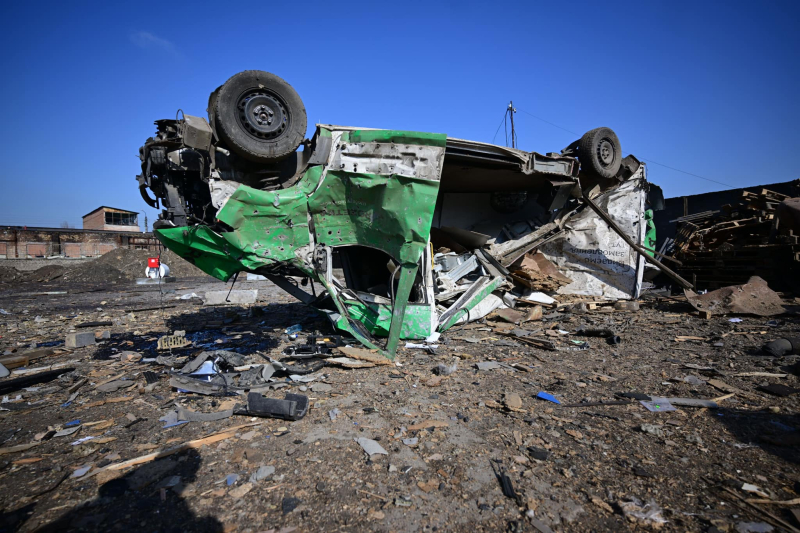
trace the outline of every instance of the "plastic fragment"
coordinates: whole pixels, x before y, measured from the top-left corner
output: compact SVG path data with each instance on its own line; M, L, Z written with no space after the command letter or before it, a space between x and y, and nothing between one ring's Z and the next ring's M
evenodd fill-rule
M537 397L544 400L552 402L557 404L561 404L561 402L552 395L546 392L542 392L537 393Z

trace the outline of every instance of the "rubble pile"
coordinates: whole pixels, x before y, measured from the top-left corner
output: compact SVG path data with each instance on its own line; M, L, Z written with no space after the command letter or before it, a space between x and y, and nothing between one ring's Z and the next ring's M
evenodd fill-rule
M149 250L119 249L110 251L95 260L76 262L75 266L47 265L31 271L18 270L12 267L0 266L0 283L48 282L61 278L66 282L87 284L96 283L120 283L144 277L144 267L147 263L147 258L156 256L160 253ZM161 252L161 262L169 265L171 275L177 277L206 277L206 274L187 261L167 249Z
M170 275L180 278L199 276L203 278L206 274L190 263L169 250L156 251L119 248L106 253L92 262L93 267L111 267L121 272L124 278L130 280L143 277L144 273L144 267L147 263L148 257L154 257L160 255L160 262L170 266Z
M681 263L677 270L681 275L694 283L698 289L712 289L744 283L752 276L759 276L765 280L776 290L797 289L797 281L800 270L800 198L792 198L763 188L759 193L744 191L740 203L721 206L721 210L694 214L677 219L677 231L672 253L672 257Z
M60 277L46 284L22 283L0 288L0 446L0 506L7 531L109 530L132 525L144 530L260 531L407 530L409 523L426 530L627 530L632 529L748 531L793 530L798 501L800 362L797 341L800 301L775 294L760 280L716 294L677 296L647 294L635 301L522 302L443 332L433 340L401 344L394 362L335 331L322 313L297 302L269 282L240 281L243 290L259 290L254 304L201 305L202 297L220 285L189 277L177 289L109 283L67 296L71 283ZM451 255L442 248L434 259L438 272L451 274L481 251ZM546 281L548 266L529 256L509 269ZM478 266L462 278L479 277Z

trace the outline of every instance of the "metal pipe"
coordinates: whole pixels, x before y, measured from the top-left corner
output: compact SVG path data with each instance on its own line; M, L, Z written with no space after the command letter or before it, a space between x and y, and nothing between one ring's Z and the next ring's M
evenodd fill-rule
M693 289L693 285L653 257L649 255L645 249L633 241L613 220L607 213L584 193L583 199L610 227L626 241L626 243L639 253L644 259L658 268L677 283L684 289Z

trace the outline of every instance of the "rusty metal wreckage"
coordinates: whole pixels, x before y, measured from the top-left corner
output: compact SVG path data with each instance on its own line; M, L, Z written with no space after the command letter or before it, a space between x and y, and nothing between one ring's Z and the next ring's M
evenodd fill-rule
M156 121L157 133L140 148L142 172L137 178L143 199L154 208L164 207L153 231L164 245L209 274L225 282L241 271L261 274L303 302L326 312L335 326L353 335L359 342L393 359L400 339L424 339L530 296L534 286L510 272L532 252L568 277L559 291L613 298L637 298L646 259L685 287L691 287L643 249L645 202L658 203L661 190L646 181L644 165L631 155L623 158L618 138L610 128L596 128L558 153L543 154L448 137L444 134L347 127L318 124L313 138L304 140L307 125L305 109L295 90L281 78L263 71L242 71L210 94L208 119L187 115ZM316 295L313 283L320 284L326 292Z

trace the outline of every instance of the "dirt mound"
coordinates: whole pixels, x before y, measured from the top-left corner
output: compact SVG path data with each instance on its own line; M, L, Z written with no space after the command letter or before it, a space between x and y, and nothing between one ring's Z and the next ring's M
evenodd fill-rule
M103 264L97 265L95 261L70 268L65 272L61 279L68 282L77 283L90 283L94 284L115 283L121 281L127 281L128 279L122 271L109 265Z
M157 256L158 252L144 250L116 249L92 261L82 262L70 267L66 267L59 265L48 265L32 271L21 271L12 267L0 266L0 283L47 282L58 279L68 282L81 283L114 283L122 281L130 281L144 277L148 258ZM207 276L204 272L168 250L164 250L161 255L161 261L170 267L170 275L178 278L199 277Z
M121 272L126 279L144 278L148 258L157 256L158 252L147 250L115 249L94 260L91 264L100 268L106 266L111 267ZM161 262L169 266L171 276L182 278L189 277L206 276L206 274L196 267L170 251L164 250L161 254Z
M19 273L24 281L45 282L62 277L67 270L66 267L59 265L47 265L33 271Z
M15 281L19 279L24 273L19 271L15 268L11 267L0 266L0 283L10 283Z
M59 265L47 265L38 269L31 271L19 270L13 267L0 266L0 283L42 282L47 282L61 277L68 269Z

